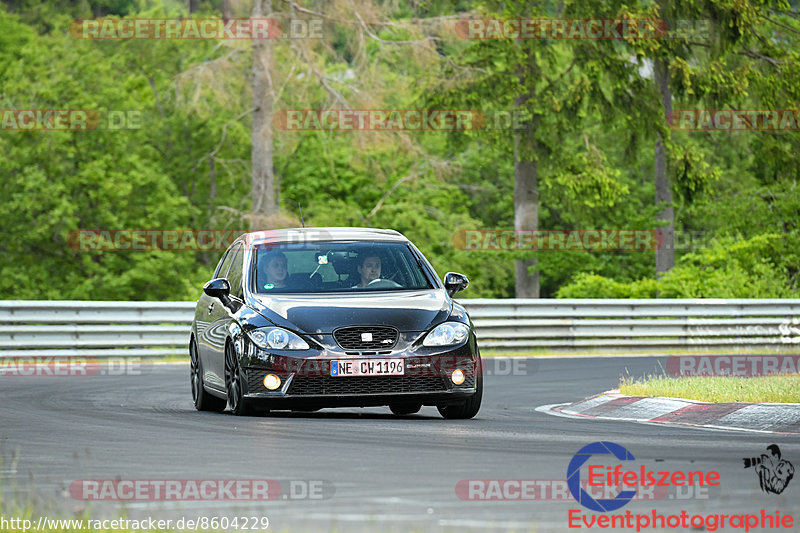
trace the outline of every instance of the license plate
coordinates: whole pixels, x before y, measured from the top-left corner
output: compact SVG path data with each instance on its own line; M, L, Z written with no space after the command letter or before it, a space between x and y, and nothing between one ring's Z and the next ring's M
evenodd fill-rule
M404 375L404 359L354 359L352 360L335 360L331 361L330 374L333 377L350 376L400 376Z

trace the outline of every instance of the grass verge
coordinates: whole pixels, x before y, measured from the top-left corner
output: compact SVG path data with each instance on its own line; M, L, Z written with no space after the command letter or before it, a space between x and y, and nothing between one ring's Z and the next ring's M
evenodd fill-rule
M620 389L621 394L633 396L654 396L689 399L710 402L736 402L755 403L759 402L778 403L800 403L800 374L754 377L685 377L677 378L652 376L647 378L637 379L626 377L621 378Z

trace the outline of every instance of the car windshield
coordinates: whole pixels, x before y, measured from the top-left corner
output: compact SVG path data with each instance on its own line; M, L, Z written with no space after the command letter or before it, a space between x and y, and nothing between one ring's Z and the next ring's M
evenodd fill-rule
M290 293L314 293L418 290L434 288L421 265L406 243L390 242L313 242L302 243L260 244L256 246L253 268L254 292L261 294Z

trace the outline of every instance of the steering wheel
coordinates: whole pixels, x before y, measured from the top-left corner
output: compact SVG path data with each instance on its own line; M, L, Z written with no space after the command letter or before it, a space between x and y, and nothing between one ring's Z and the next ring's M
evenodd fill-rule
M366 287L370 288L400 288L403 286L392 280L383 278L378 278L369 282Z

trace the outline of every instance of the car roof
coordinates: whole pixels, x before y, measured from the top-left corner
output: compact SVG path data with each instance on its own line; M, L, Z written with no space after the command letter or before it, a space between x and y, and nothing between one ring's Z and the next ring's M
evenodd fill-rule
M408 242L407 238L399 232L389 229L383 229L356 227L314 227L312 228L290 228L258 231L245 234L239 237L252 244L267 243L298 242L314 242L344 240L349 241L381 241Z

